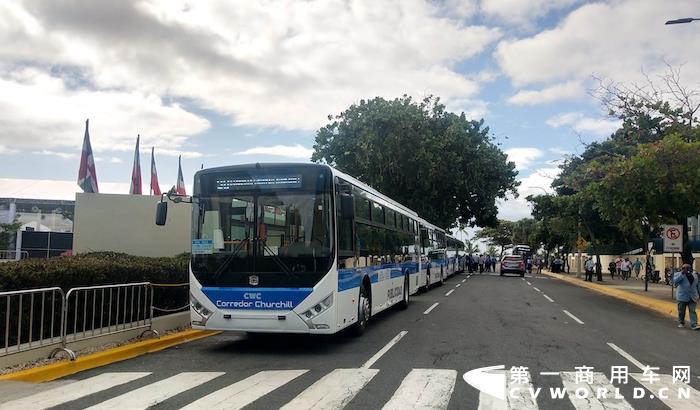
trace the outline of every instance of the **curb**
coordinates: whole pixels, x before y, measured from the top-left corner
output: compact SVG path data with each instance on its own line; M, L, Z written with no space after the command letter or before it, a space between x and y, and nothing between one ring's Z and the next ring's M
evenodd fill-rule
M82 371L129 359L148 353L159 351L173 346L221 333L216 331L186 330L157 338L132 343L80 357L73 361L61 361L0 376L0 381L19 381L37 383L54 380L63 377Z
M548 272L542 272L546 275L575 285L581 287L587 288L596 292L612 297L623 300L627 302L654 312L677 319L677 306L675 302L663 301L650 297L631 293L626 291L613 288L608 286L584 281L559 274Z

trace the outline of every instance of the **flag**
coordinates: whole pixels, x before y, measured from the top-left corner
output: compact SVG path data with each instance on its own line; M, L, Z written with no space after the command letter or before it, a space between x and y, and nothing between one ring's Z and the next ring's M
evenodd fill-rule
M185 185L181 166L181 157L179 157L178 160L178 173L177 178L176 193L179 195L186 195Z
M152 195L156 195L160 196L162 194L159 185L154 155L154 147L152 147L151 160L151 171L150 188Z
M95 193L99 193L97 178L95 168L94 159L90 143L88 127L89 123L89 118L86 122L85 131L78 177L77 184L82 188L83 192Z
M140 157L139 149L140 135L138 135L135 149L133 166L132 171L130 191L129 193L131 194L142 195L142 182L141 178Z

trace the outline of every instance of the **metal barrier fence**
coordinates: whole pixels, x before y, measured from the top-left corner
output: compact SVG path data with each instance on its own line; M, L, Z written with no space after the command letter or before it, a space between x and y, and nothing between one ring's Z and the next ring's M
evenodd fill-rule
M4 330L0 335L1 356L62 343L63 339L65 299L63 289L56 287L47 288L4 292L0 292L0 324L4 325Z
M73 288L65 293L58 287L4 292L0 293L0 357L42 347L57 345L49 356L53 357L64 351L73 361L75 353L67 347L67 343L133 330L143 329L142 336L150 332L158 337L158 332L152 328L154 311L165 313L183 311L189 308L189 293L186 288L187 284L152 284L148 282L91 286ZM170 306L154 307L155 287L170 288L186 295L187 305L171 308Z
M27 251L5 250L0 250L0 261L4 262L7 261L14 261L22 259L25 259L29 257L29 253Z
M149 282L71 288L66 295L63 346L67 343L140 328L150 329L152 322L153 290Z

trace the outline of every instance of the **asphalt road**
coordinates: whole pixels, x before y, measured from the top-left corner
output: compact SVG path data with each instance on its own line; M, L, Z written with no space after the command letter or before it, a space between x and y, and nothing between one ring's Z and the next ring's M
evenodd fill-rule
M209 410L247 404L250 409L291 408L333 408L366 409L395 408L503 409L510 408L582 409L609 408L625 409L700 408L700 361L696 352L700 341L700 332L676 328L674 321L622 302L551 278L461 274L450 278L444 285L413 297L407 311L392 310L372 318L367 332L360 339L348 336L318 337L275 335L250 337L241 333L224 333L137 358L73 375L69 379L42 386L43 393L4 403L9 408L39 408L50 403L64 409L95 408L181 408L188 405ZM495 376L506 396L502 401L480 391L465 381L465 372L503 364L504 369L470 373L470 381L484 389ZM672 366L690 366L690 384L672 383ZM629 366L628 383L610 383L611 366ZM642 377L644 366L658 367L659 378ZM551 388L569 392L562 398L553 398ZM541 389L535 399L526 388ZM580 369L576 380L577 367L588 366L593 374ZM616 387L623 398L614 398Z

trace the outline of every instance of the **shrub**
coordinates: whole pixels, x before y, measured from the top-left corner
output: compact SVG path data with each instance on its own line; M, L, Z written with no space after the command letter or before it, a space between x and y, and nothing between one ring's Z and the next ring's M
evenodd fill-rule
M183 254L173 257L143 257L111 252L97 252L68 257L62 257L46 259L26 259L16 262L0 263L0 291L27 289L57 286L65 290L75 287L148 281L155 283L183 283L188 281L188 273L189 254Z

